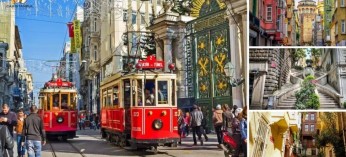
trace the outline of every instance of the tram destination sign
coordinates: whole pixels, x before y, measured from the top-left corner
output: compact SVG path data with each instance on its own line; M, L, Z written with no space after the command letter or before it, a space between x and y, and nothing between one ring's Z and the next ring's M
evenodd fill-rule
M164 67L164 61L157 61L155 56L153 55L149 56L145 59L147 60L139 60L136 66L136 68L147 69L160 69Z

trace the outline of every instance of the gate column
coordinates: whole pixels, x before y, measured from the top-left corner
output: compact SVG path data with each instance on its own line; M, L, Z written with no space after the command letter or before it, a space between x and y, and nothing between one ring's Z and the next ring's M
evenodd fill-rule
M247 80L243 84L236 87L232 87L232 97L233 105L237 105L238 107L242 107L247 105L247 100L246 96L248 91L247 86L248 80L247 59L247 13L246 6L247 8L246 0L225 0L227 7L226 11L229 22L230 32L230 49L231 61L234 66L234 68L236 79L240 79L240 75Z

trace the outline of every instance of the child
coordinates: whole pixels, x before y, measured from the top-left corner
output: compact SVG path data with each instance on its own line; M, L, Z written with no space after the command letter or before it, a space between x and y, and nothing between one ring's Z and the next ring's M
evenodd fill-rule
M25 154L25 147L21 145L22 138L23 138L22 134L23 130L23 125L25 117L25 115L23 109L19 109L17 118L17 120L18 118L16 127L17 139L17 149L18 155L19 157L23 157Z

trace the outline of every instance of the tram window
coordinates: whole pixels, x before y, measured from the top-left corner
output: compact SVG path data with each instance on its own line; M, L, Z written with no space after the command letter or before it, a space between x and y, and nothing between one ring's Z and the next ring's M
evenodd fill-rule
M172 106L175 106L176 101L175 103L176 89L176 87L175 80L172 79L171 82L172 86L171 84L172 90L171 89L172 96L171 97L172 99L171 100Z
M145 106L155 106L155 80L146 80L145 87Z
M54 94L53 97L53 107L59 107L59 94Z
M130 81L128 80L124 80L124 107L130 107L131 103L131 88Z
M73 93L71 93L70 96L70 107L73 109L75 109L76 105L76 95Z
M143 95L142 80L137 80L137 106L143 106L142 95L143 97ZM135 103L135 98L134 101Z
M102 102L103 107L106 107L107 106L106 97L107 95L107 91L105 90L103 90L102 95L103 100L102 98L103 101Z
M47 110L51 110L50 106L51 108L51 95L46 95L47 97L47 102L45 103L47 107Z
M113 87L113 106L119 105L119 100L118 93L119 95L118 86L119 85Z
M61 109L68 109L68 94L61 94Z
M168 85L167 81L158 81L157 95L158 97L158 104L168 104L168 99L167 95L168 91Z
M113 91L112 90L114 89L110 88L107 88L107 106L112 107L113 105L112 99L112 95Z

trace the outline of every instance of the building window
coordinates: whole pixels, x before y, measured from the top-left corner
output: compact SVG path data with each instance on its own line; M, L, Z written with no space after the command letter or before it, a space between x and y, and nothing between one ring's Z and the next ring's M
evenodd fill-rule
M127 10L123 10L123 21L126 22L128 17L127 16Z
M316 151L317 150L313 148L311 154L312 155L317 155Z
M272 7L273 6L269 5L267 6L267 10L266 14L267 12L266 19L268 21L272 21Z
M97 18L94 18L94 32L98 31L97 30Z
M94 59L97 60L97 46L95 44L94 49Z
M161 5L161 0L157 0L157 5Z
M305 124L305 128L304 131L307 132L309 131L309 125L307 124Z
M315 120L315 114L311 114L310 120L313 121Z
M265 120L261 118L260 118L258 123L257 136L255 142L255 146L253 152L254 156L262 156L263 153L265 149L266 143L267 133L269 129L267 124Z
M338 7L337 0L335 2L335 8L337 8Z
M345 20L341 20L341 23L342 33L345 33L345 28L346 30L345 26L346 28L345 24Z
M135 12L133 13L132 14L132 24L136 24L136 15L137 17L136 12Z
M306 121L309 120L309 113L306 113L305 118Z
M314 132L315 126L316 125L312 124L310 126L310 132Z
M344 1L346 0L341 0L341 4L340 4L343 8L344 6Z
M144 25L146 24L145 17L145 15L141 13L141 24Z

